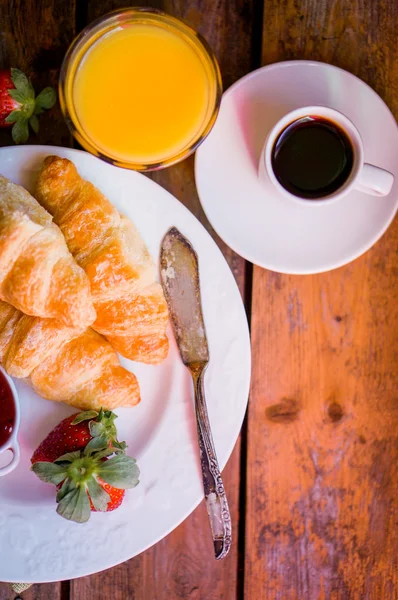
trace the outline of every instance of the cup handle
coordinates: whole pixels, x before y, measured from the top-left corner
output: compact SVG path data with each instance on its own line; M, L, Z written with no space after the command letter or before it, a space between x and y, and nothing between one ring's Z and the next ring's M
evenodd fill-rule
M355 188L368 194L381 197L386 196L391 190L394 180L394 176L388 171L370 164L365 163L359 176L359 180L355 186Z
M18 442L19 441L14 441L13 443L8 449L12 451L13 455L13 457L9 464L1 468L0 469L0 477L6 475L16 468L20 460L20 448Z

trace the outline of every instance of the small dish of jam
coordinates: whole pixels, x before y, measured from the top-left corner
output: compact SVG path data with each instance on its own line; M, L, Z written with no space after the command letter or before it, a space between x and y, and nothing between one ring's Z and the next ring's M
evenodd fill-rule
M0 454L8 450L12 451L13 456L10 462L6 465L0 468L0 477L7 474L17 467L20 456L20 451L17 438L20 416L18 396L16 389L10 377L5 373L4 369L0 367Z

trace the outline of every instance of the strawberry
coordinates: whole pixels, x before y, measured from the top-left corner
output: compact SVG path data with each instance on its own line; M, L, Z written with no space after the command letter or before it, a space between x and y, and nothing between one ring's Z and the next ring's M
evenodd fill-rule
M104 491L108 493L110 500L106 508L106 512L112 511L118 508L122 504L125 494L125 490L116 488L106 483L100 478L97 479L98 482L104 490ZM90 497L90 508L92 512L97 512L97 511L92 502Z
M101 410L99 413L95 411L88 411L74 414L60 422L41 443L35 451L31 459L32 464L41 461L50 462L54 462L58 457L70 452L84 449L90 441L91 443L90 449L97 444L103 445L105 441L117 450L123 451L127 445L123 442L121 443L116 439L117 433L114 421L117 417L112 411L105 411Z
M110 498L109 502L106 509L106 513L112 511L118 508L122 504L125 494L125 490L116 488L113 487L98 477L97 480L103 489L109 494ZM91 512L97 512L97 511L89 495L90 508ZM62 482L56 486L58 491L62 488ZM105 458L100 459L103 461L108 460Z
M15 143L17 144L26 142L29 136L29 125L35 133L38 133L39 127L38 115L42 113L46 109L52 108L56 101L56 91L51 87L47 87L36 97L31 81L18 69L13 68L0 70L0 127L8 127L12 126L12 136Z
M8 69L2 69L0 72L0 127L10 127L12 123L6 122L6 119L12 111L19 108L19 103L15 100L14 100L10 94L10 90L15 89L11 76L11 71Z
M91 512L109 512L119 507L124 499L126 489L133 488L138 484L139 470L134 459L125 455L126 444L118 442L116 438L117 433L114 423L116 416L110 411L102 410L98 413L94 411L83 412L65 419L47 436L34 453L31 459L33 472L44 482L54 484L57 488L57 513L67 519L82 523L89 519Z
M107 448L100 452L87 452L87 446L84 450L70 452L52 462L35 462L32 467L33 472L44 482L53 484L59 489L56 497L57 505L57 513L66 519L81 523L87 522L92 511L108 512L117 508L121 505L126 490L134 487L138 484L139 470L134 459L123 454L118 454L108 458L113 449Z

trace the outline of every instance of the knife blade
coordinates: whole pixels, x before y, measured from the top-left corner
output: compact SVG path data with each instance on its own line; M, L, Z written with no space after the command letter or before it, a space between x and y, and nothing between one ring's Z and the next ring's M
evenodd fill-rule
M166 234L162 243L160 256L161 280L163 289L168 306L173 330L182 360L190 371L193 379L195 395L195 408L201 464L206 505L212 532L215 555L217 559L225 558L231 546L231 520L225 491L214 446L206 405L204 383L205 371L210 358L203 316L201 301L198 256L190 243L177 228L173 227Z
M209 354L201 304L197 254L188 241L176 228L171 228L163 240L161 252L161 274L162 284L169 310L174 333L183 362L187 366L191 364L209 361Z

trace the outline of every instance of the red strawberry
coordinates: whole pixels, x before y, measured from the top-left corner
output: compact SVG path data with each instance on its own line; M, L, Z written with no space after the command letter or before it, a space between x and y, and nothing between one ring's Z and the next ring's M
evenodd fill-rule
M102 478L97 477L97 481L102 488L107 492L110 498L109 502L106 508L106 512L109 512L119 508L123 501L125 494L125 490L123 489L113 487L101 479ZM94 506L90 496L88 493L89 499L91 512L97 512L97 510ZM58 491L62 488L63 482L57 485L57 489ZM108 459L104 458L101 460L104 461Z
M88 411L74 414L60 422L41 443L34 453L31 459L32 464L40 461L53 462L59 457L69 452L84 449L90 441L96 439L96 442L92 442L90 447L96 444L102 445L106 442L118 450L124 450L126 445L117 441L117 433L114 421L117 417L112 411L101 411L99 413L95 411Z
M123 501L125 494L125 490L116 488L106 483L98 477L97 481L108 494L110 499L106 509L106 513L112 511L120 507ZM92 502L90 497L90 508L92 512L97 512L97 511Z
M59 489L56 497L57 505L57 513L67 519L80 523L88 522L92 511L108 512L117 508L121 505L126 489L135 487L138 483L139 470L134 459L123 454L118 454L109 458L103 455L108 454L113 452L109 448L101 452L87 453L86 450L67 453L53 462L38 462L32 465L33 472L44 482L53 484Z
M18 144L26 142L29 136L29 125L36 134L39 129L38 115L42 113L46 109L52 108L56 101L56 91L51 87L47 87L36 97L31 81L18 69L13 68L0 70L0 127L7 127L12 126L12 135L14 142Z
M8 69L2 69L0 72L0 127L10 127L11 123L5 121L6 117L14 110L19 108L19 103L11 97L9 93L10 89L15 89L14 85L11 78L11 71Z
M89 429L88 421L73 425L72 424L77 415L74 414L60 422L48 435L41 443L35 451L31 458L32 464L42 461L49 462L54 462L59 457L71 451L83 449L92 438Z
M88 520L92 511L109 512L119 507L124 499L125 489L135 487L138 483L139 470L134 459L124 454L126 444L117 442L114 421L116 417L111 411L105 411L101 409L100 413L90 411L71 416L61 422L40 445L32 457L32 470L42 481L54 484L58 491L56 499L58 504L57 513L67 519L82 523ZM59 451L64 452L60 457Z

